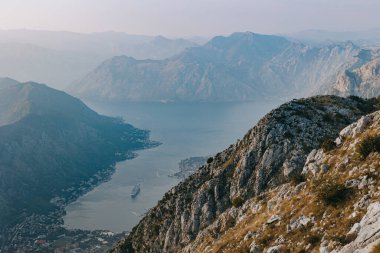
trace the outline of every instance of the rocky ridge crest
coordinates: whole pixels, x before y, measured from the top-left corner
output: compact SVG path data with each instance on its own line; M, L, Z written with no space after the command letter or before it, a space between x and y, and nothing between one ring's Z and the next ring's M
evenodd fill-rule
M279 107L268 114L239 141L214 157L212 162L198 169L195 173L165 194L162 200L148 212L141 222L133 229L129 236L116 247L112 252L235 252L222 247L215 251L215 247L230 230L241 225L248 213L259 213L265 216L271 212L263 212L265 206L271 210L276 206L276 201L269 204L268 197L277 194L277 202L281 203L292 192L299 192L303 186L298 186L294 189L289 187L289 182L298 180L311 150L319 148L324 140L334 138L339 135L340 130L362 116L375 110L374 100L363 100L357 97L343 98L331 96L319 96L307 99L294 100ZM312 221L314 216L306 215L294 221L290 228L295 230ZM282 218L274 213L273 215L258 220L264 222L264 226L275 226ZM257 231L248 232L237 239L249 238L245 242L252 241L253 236ZM247 250L247 244L238 242ZM228 243L236 249L236 245ZM257 245L258 249L264 245Z

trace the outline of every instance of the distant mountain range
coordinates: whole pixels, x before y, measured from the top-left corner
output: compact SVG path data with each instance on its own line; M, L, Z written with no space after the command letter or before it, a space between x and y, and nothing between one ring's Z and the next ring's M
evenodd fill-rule
M74 94L84 98L107 100L132 101L234 101L256 100L264 98L286 98L304 96L309 94L320 86L335 83L337 75L358 61L358 56L361 49L352 43L348 42L319 47L314 47L291 41L281 36L263 35L248 32L244 33L235 33L227 37L217 36L203 46L189 48L177 55L165 60L137 60L131 57L123 56L114 57L104 62L74 86L71 90Z
M228 37L216 36L201 47L192 40L178 39L170 39L160 36L146 36L112 32L86 34L67 32L58 32L23 30L0 30L0 76L6 76L24 81L32 80L48 84L87 99L142 101L242 101L263 99L287 99L315 94L347 94L335 92L337 83L345 73L376 58L364 59L362 51L377 49L373 45L380 42L380 30L375 29L367 32L355 32L337 33L325 31L313 30L282 36L254 34L250 32L242 33L235 33ZM367 94L377 94L375 91ZM346 42L350 39L355 42Z
M321 87L317 92L319 94L332 94L342 96L347 96L354 95L367 98L380 96L380 49L368 51L369 56L371 60L356 64L350 68L340 75L338 77L337 81L333 84L325 87Z
M81 101L62 92L37 83L19 83L11 79L0 79L0 231L8 225L18 222L29 215L45 213L54 210L55 206L51 199L57 197L61 198L72 197L67 189L71 187L77 188L100 171L107 169L117 161L133 157L132 151L155 145L149 141L149 132L137 129L119 119L102 116L91 110ZM0 237L0 246L2 241L5 237Z
M312 44L325 44L337 43L347 41L351 41L358 45L363 46L371 46L380 44L380 28L375 28L370 30L358 31L346 31L342 32L322 30L306 30L286 35L285 36L305 43Z
M86 34L67 32L35 31L33 30L0 30L0 76L5 76L17 79L23 81L28 81L32 80L48 84L57 87L62 88L75 81L80 79L99 64L108 58L118 55L128 55L140 59L163 59L177 54L189 47L198 45L192 41L181 39L170 39L160 36L151 36L131 35L123 33L109 32Z

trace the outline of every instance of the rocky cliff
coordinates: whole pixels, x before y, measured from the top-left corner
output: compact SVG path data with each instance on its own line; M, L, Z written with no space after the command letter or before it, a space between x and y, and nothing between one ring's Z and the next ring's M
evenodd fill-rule
M380 76L379 72L380 60L380 51L379 47L372 47L370 48L362 49L355 57L354 62L345 69L336 75L333 82L323 84L314 91L313 94L325 94L344 96L349 96L353 95L368 98L380 96Z
M337 82L329 90L325 91L330 94L334 94L338 95L343 96L355 95L368 98L373 97L380 95L380 58L377 58L363 65L358 68L351 70L346 70L343 74L339 76Z
M279 252L280 247L288 248L290 252L297 247L302 248L303 241L286 241L283 227L287 225L283 220L283 214L278 212L277 206L289 208L281 210L296 221L292 223L290 230L295 230L317 218L320 213L305 213L305 217L299 215L301 209L292 208L292 205L308 206L309 201L314 200L309 196L299 195L301 187L310 187L298 183L304 181L301 171L308 171L303 167L312 160L310 152L315 155L321 146L330 149L333 141L344 127L357 120L363 115L370 113L377 109L376 100L364 100L356 97L344 98L329 96L321 96L307 99L294 100L279 107L268 114L238 142L209 160L207 165L201 167L195 173L165 194L162 200L148 212L139 224L131 231L130 235L115 248L112 252L248 252L262 252L264 248L269 252ZM323 245L330 242L332 238L324 238ZM319 245L321 239L309 239ZM297 182L297 187L288 182ZM265 229L271 229L272 235ZM321 170L327 170L324 165ZM292 202L287 199L294 198Z

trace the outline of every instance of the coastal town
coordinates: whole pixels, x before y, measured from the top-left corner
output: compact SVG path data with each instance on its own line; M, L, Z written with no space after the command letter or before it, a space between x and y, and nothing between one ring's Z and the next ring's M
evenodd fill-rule
M68 204L73 202L83 195L90 191L100 184L108 181L111 177L115 170L115 166L111 166L97 173L87 181L82 181L78 187L71 187L62 191L61 195L53 198L49 202L55 206L55 210L45 214L36 214L26 215L20 218L21 221L16 225L5 230L0 235L0 253L5 252L13 252L17 253L30 252L74 253L94 253L107 251L128 235L129 232L114 233L106 230L95 230L69 229L64 226L63 216L66 214L65 209ZM174 176L182 179L193 173L196 168L206 163L207 157L192 157L179 162L179 171Z
M59 223L57 224L54 217L41 215L35 215L27 218L24 222L13 228L9 231L12 235L11 242L2 248L2 252L49 252L60 253L71 252L75 253L94 252L105 252L128 234L124 233L115 234L109 231L98 230L94 231L88 231L76 229L66 229Z
M55 207L54 210L44 214L27 214L19 219L20 221L15 225L4 230L0 235L0 253L5 252L13 252L17 253L30 252L74 253L94 253L107 251L128 235L129 232L114 233L106 230L95 230L69 229L64 226L63 218L66 213L65 210L66 206L93 189L100 184L109 180L115 171L114 165L100 171L86 181L82 181L77 187L71 187L62 191L60 195L51 199L50 203ZM179 172L174 175L179 178L184 178L195 171L195 169L206 163L207 157L192 157L179 162Z
M170 177L174 177L180 180L183 180L195 172L196 168L197 169L206 163L209 157L190 157L180 161L178 165L179 167L179 171L173 174L169 175Z
M90 231L78 229L66 229L62 218L65 214L65 208L67 204L73 202L79 197L88 192L101 183L109 180L115 169L113 165L99 172L92 177L87 181L83 181L79 187L72 187L62 191L62 197L54 197L50 202L56 207L55 210L45 214L36 214L28 215L20 218L21 222L14 226L4 230L0 236L0 252L15 252L19 253L28 252L45 252L64 253L68 252L72 253L101 252L105 252L128 234L127 232L124 232L116 234L112 232L104 230L98 230Z

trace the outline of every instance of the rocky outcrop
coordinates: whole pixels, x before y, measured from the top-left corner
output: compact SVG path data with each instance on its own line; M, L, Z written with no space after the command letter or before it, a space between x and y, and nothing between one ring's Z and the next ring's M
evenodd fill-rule
M141 222L131 231L130 235L115 248L113 252L187 252L194 252L205 243L205 239L212 234L213 241L217 239L230 228L245 223L248 214L261 213L264 204L271 214L262 219L267 227L275 226L284 224L284 217L274 211L286 199L296 195L306 185L300 185L293 189L281 186L288 182L297 180L303 169L310 151L319 148L324 139L337 137L341 129L355 120L375 109L373 102L355 98L342 98L331 96L322 96L308 99L294 100L279 107L268 114L239 141L214 157L213 161L198 169L195 173L165 194L162 200L148 212ZM296 230L314 223L313 215L305 215L297 217L287 224L290 230ZM264 202L260 201L274 189L280 189L273 201ZM279 238L278 244L266 249L270 252L277 252L286 241ZM241 237L250 240L259 234L259 230ZM251 248L253 252L259 250L261 246L252 242Z
M368 50L362 50L362 52L365 51L367 56L366 59L362 59L358 56L357 62L348 68L342 73L338 75L337 80L330 85L325 86L319 89L318 94L330 94L342 96L347 96L354 95L367 98L376 97L380 95L380 61L379 54L380 50L373 49L372 51Z
M314 149L308 156L303 170L304 178L300 178L270 189L258 197L247 199L241 207L230 207L210 225L199 233L196 239L184 248L181 252L219 252L270 252L275 249L281 252L376 252L373 247L380 247L379 230L380 172L379 153L371 153L364 159L358 155L358 146L369 136L378 136L380 132L380 112L376 112L361 118L341 131L338 145L329 147L322 144L323 149ZM306 169L312 164L319 170L310 170Z
M380 202L375 202L368 206L367 212L364 216L359 223L354 224L353 228L350 230L350 234L356 234L357 236L355 240L342 248L342 249L335 252L344 253L359 253L370 252L371 248L376 245L380 244Z

